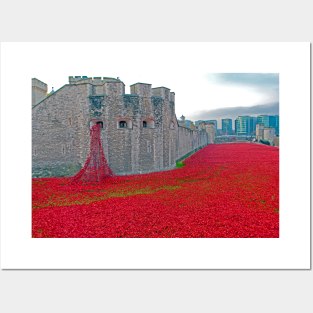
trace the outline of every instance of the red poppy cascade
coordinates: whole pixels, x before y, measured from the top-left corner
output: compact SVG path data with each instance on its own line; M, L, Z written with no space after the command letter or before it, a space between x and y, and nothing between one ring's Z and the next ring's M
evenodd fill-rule
M98 182L105 181L106 177L113 176L113 173L108 164L104 154L101 142L101 124L94 124L90 130L90 151L88 156L83 167L73 178L72 182Z

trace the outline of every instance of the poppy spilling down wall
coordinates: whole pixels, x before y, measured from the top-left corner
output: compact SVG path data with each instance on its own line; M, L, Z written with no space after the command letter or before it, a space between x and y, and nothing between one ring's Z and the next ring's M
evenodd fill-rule
M101 142L101 128L100 124L94 124L90 130L90 149L89 154L85 163L83 167L72 179L72 183L87 182L100 182L105 180L109 176L113 176L113 172L108 165L103 150Z
M72 178L49 178L33 179L32 208L32 237L51 238L97 237L108 238L124 237L139 238L167 237L245 238L249 237L262 238L279 238L279 148L264 145L248 143L229 144L209 145L191 156L183 162L183 166L173 170L141 175L117 176L106 175L97 182L72 183Z

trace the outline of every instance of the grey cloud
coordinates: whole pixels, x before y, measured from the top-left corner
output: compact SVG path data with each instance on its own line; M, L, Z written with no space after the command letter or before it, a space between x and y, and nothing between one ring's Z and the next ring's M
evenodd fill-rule
M221 83L231 84L242 85L260 88L274 88L274 89L278 88L279 82L279 74L277 73L216 73L218 74L213 74L217 81Z
M213 78L215 82L216 82L220 85L226 85L237 86L241 88L252 88L264 96L268 98L269 102L279 101L279 73L217 73L215 74L209 74L207 79L211 80Z

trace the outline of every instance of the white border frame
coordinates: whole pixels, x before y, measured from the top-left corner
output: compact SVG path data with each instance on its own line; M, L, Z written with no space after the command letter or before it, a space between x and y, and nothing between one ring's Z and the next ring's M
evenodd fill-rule
M148 43L155 46L156 52L166 48L170 50L176 45L184 45L184 54L206 51L208 72L259 72L280 73L280 238L276 239L40 239L31 239L31 182L30 177L31 165L31 79L35 74L37 69L45 65L40 62L36 63L36 57L46 45L50 47L51 55L46 55L47 63L56 50L62 49L66 55L66 43L2 43L1 48L1 233L1 267L5 269L310 269L310 99L310 43ZM142 48L146 43L97 43L97 46L122 45ZM78 54L84 55L84 48L90 48L91 43L80 43L81 50ZM299 123L303 135L299 136Z

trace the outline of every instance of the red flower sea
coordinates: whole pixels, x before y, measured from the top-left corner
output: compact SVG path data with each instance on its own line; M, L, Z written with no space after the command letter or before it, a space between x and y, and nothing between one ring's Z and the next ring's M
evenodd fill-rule
M139 238L172 237L185 238L189 237L200 238L275 238L279 237L279 148L250 143L209 144L184 161L184 166L173 170L141 175L117 176L110 177L100 183L71 184L71 178L49 178L33 179L32 208L32 237L65 238L89 237L111 238L122 237Z

